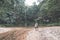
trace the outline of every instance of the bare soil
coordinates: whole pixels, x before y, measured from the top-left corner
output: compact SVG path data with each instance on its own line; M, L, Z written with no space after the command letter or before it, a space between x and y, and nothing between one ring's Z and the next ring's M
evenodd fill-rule
M10 30L8 30L9 28L6 29L9 31L4 30L1 34L0 32L0 40L25 40L27 33L29 30L30 29L22 28L10 28ZM5 29L5 28L4 27L4 29Z
M60 26L55 26L53 27L49 27L39 28L36 30L33 28L0 28L0 40L60 40Z

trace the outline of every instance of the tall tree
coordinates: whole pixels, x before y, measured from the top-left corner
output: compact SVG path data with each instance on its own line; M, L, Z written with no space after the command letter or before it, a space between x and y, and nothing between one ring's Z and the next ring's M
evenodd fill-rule
M59 13L60 8L60 4L59 0L44 0L40 3L39 8L40 6L40 14L43 16L47 16L51 18L51 20L57 22L55 21L60 20L59 18L60 16L60 11Z

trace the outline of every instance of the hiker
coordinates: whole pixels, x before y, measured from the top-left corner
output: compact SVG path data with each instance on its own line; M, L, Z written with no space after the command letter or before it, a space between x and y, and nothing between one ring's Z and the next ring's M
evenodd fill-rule
M37 30L38 26L38 22L36 22L35 25L35 30Z
M34 25L36 31L37 29L38 31L39 20L43 18L41 17L37 17L39 18L35 19L35 27Z
M42 17L37 17L39 18L35 19L35 27L34 25L36 31L37 29L38 31L38 27L39 23L38 23L41 18Z

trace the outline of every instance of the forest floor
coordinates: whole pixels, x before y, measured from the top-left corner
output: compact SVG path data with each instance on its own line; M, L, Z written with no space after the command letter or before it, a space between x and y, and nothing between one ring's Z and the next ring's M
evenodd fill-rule
M60 26L54 26L52 27L43 27L42 29L42 27L35 30L34 28L24 28L18 27L20 28L14 27L16 28L12 27L14 28L0 28L0 40L60 40Z

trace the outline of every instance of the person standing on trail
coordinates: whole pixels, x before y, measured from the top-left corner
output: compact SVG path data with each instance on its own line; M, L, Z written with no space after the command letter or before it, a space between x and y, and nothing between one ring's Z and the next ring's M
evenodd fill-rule
M42 17L38 17L35 21L35 27L34 25L35 29L36 30L37 30L39 23L38 23L41 18Z
M38 22L36 22L35 25L35 29L39 28L38 27Z

